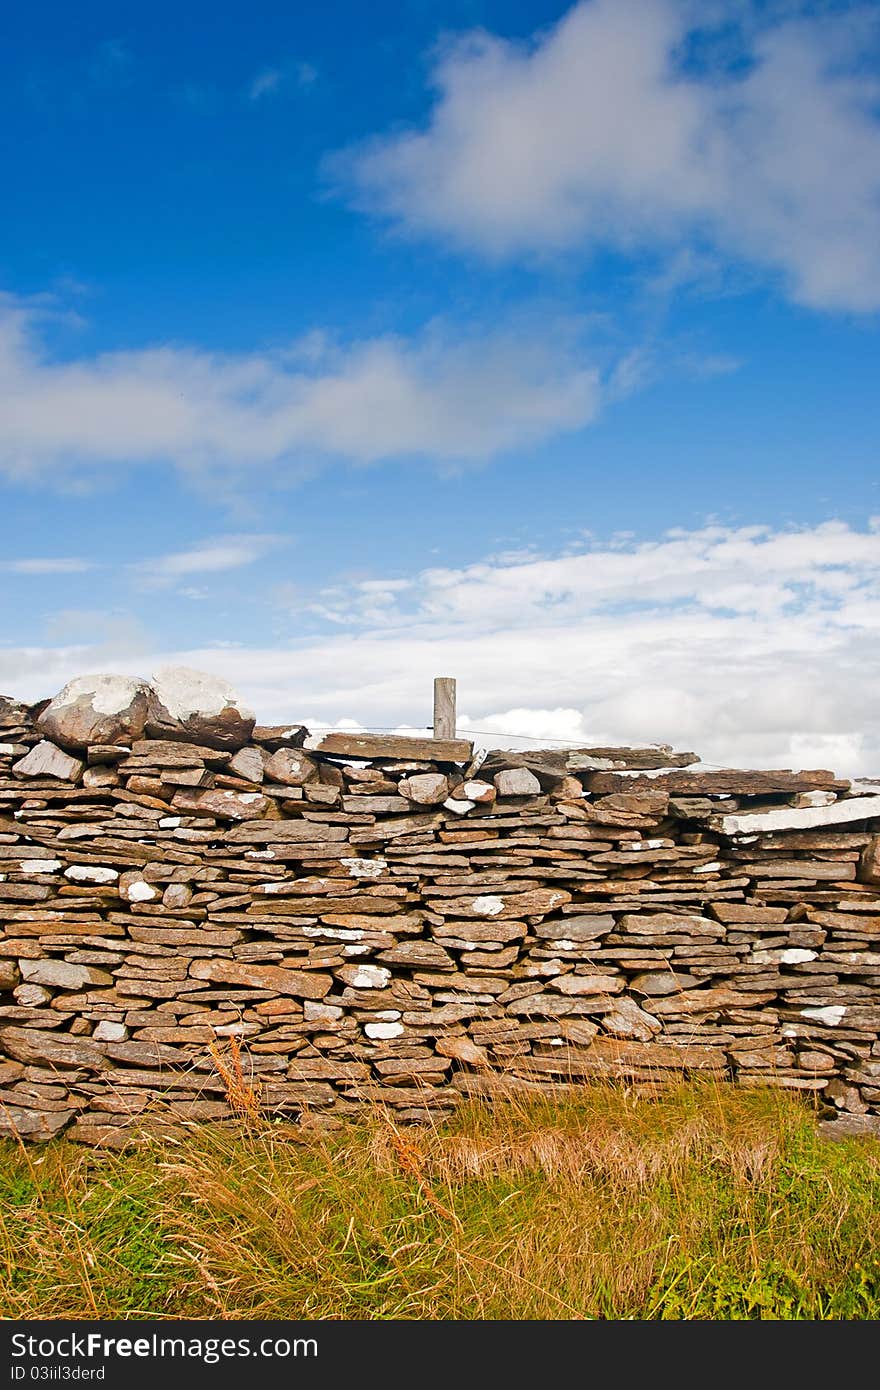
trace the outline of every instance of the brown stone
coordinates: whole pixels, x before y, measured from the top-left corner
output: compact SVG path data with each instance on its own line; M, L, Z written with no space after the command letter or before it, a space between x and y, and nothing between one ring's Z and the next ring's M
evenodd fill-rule
M129 744L143 734L151 690L145 682L117 675L100 674L78 677L71 681L48 704L37 719L37 727L45 737L63 747L77 751L87 749L91 744L104 745Z
M281 748L271 755L265 766L265 779L269 781L291 786L301 786L318 780L318 770L316 762L299 749Z
M449 794L449 782L445 775L438 773L423 773L401 779L399 786L400 794L410 801L424 805L435 805L444 802Z
M258 792L238 792L230 790L208 789L195 791L180 790L174 794L171 805L175 810L237 821L247 821L264 817L270 806L268 798Z
M101 1071L107 1069L108 1063L102 1046L61 1034L13 1026L0 1029L0 1047L13 1058L24 1063L74 1069L81 1067L90 1071Z
M344 825L338 825L303 819L246 822L233 826L224 833L226 840L233 843L293 843L317 841L338 842L348 840L348 828Z
M310 999L322 999L333 986L332 976L313 971L302 971L274 965L252 965L244 962L227 960L196 960L190 967L190 975L193 979L223 984L240 985L260 989L268 989L279 995Z
M670 795L770 795L807 791L815 789L845 791L851 786L849 781L835 778L834 772L825 770L793 771L744 771L726 769L717 771L691 772L671 772L662 776L662 780L641 776L632 777L615 772L595 772L585 774L587 789L596 794L657 792L662 789Z
M330 733L307 741L309 747L314 751L341 757L369 760L375 758L425 760L436 762L464 763L470 760L473 749L472 743L462 740L431 739L394 735Z
M27 755L13 764L13 771L17 777L40 778L48 778L67 781L74 783L81 778L85 765L81 760L74 758L51 742L44 740L35 745Z

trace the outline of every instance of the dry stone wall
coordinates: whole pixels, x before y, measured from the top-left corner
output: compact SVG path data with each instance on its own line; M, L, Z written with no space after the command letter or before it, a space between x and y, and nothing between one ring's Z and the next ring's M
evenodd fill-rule
M561 1095L593 1078L622 1078L646 1088L687 1073L801 1089L852 1127L875 1128L880 1107L880 785L839 780L830 772L710 771L665 746L489 754L481 764L468 742L338 734L312 739L302 726L260 727L228 688L194 673L172 671L150 685L111 677L84 678L44 705L0 704L0 1131L39 1141L63 1132L84 1143L119 1145L146 1131L229 1117L229 1078L238 1063L263 1112L309 1124L379 1100L413 1121L472 1097L495 1099L539 1090Z

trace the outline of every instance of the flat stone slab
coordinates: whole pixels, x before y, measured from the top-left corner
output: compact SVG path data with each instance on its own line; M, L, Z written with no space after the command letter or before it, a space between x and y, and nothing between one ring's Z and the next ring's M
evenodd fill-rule
M791 829L805 829L829 825L841 824L873 818L880 818L880 795L844 799L827 806L801 808L785 807L771 811L709 817L708 825L726 835L753 834Z
M390 735L334 733L309 737L304 745L311 751L356 759L390 758L462 763L469 761L473 751L473 743L465 740L452 740Z

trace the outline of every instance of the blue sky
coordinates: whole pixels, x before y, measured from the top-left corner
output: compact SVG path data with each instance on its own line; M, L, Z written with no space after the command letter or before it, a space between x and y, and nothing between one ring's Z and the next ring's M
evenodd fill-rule
M880 281L880 9L874 4L660 0L272 5L23 6L7 15L0 57L7 212L0 237L0 689L35 700L90 669L149 672L168 660L215 669L240 687L264 717L417 725L427 717L432 673L457 674L465 722L500 733L546 739L670 739L721 761L829 763L845 771L880 774L880 725L874 711L880 623L877 438Z

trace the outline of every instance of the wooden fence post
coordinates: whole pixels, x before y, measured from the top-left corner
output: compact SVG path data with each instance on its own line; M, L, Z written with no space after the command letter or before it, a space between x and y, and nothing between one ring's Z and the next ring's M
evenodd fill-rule
M456 739L456 679L447 677L435 677L434 682L433 705L433 738Z

